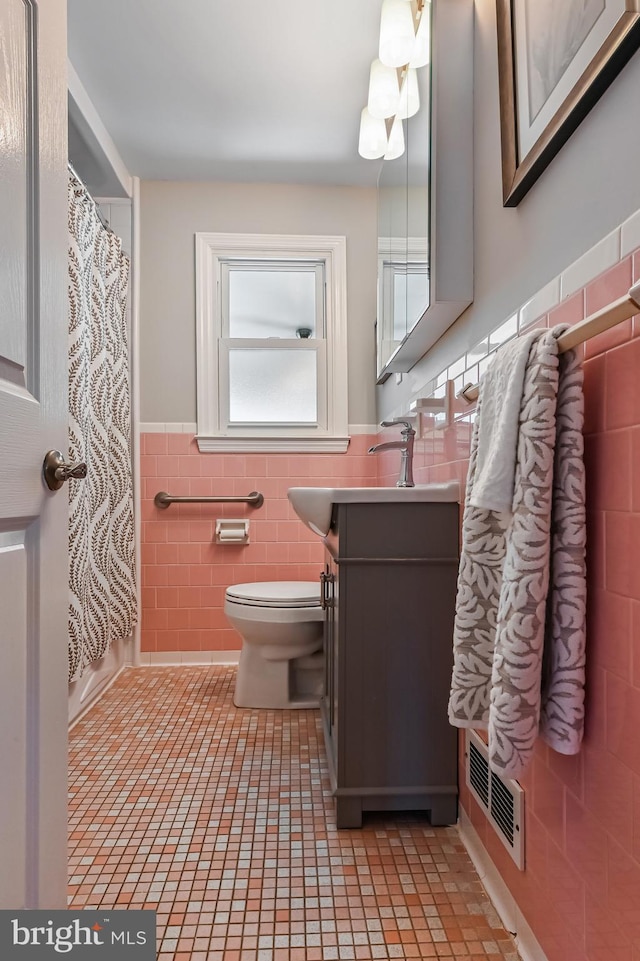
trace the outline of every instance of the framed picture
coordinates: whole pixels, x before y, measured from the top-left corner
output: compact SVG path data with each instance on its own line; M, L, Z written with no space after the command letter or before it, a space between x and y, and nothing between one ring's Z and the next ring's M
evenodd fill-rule
M503 197L505 207L517 205L640 44L640 0L497 0L498 26L498 50L502 151Z

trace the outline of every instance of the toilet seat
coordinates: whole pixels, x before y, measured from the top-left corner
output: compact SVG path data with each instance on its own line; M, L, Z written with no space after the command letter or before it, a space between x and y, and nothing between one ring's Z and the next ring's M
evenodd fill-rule
M278 609L291 608L320 608L319 583L311 581L285 581L277 582L245 583L230 586L226 591L226 599L235 604L261 608L274 608Z
M236 678L234 705L243 708L270 708L282 709L318 707L323 687L323 659L322 655L324 611L321 604L319 583L315 581L284 581L247 583L232 585L225 592L224 612L231 625L242 637L242 648Z

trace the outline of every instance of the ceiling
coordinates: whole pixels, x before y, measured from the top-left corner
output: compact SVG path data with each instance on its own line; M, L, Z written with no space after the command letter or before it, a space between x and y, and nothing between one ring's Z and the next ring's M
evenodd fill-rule
M69 58L131 174L147 179L320 184L374 186L380 163L361 159L357 152L360 111L366 102L369 67L377 52L381 0L107 0L68 0Z

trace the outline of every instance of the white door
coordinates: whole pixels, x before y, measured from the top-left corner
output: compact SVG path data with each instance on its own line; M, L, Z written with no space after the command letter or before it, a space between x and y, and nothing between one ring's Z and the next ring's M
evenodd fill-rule
M65 0L0 0L0 908L66 907L66 702L68 577L67 572L67 496L65 488L53 494L43 484L42 463L49 448L67 449L66 299L67 271L66 156L66 37Z

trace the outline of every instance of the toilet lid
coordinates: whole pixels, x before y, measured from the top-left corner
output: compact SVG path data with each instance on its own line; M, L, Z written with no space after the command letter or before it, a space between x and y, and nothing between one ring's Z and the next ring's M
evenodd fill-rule
M296 581L285 581L283 582L270 582L248 583L233 585L226 590L226 595L228 599L237 603L243 603L261 607L315 607L320 605L320 587L318 582Z

